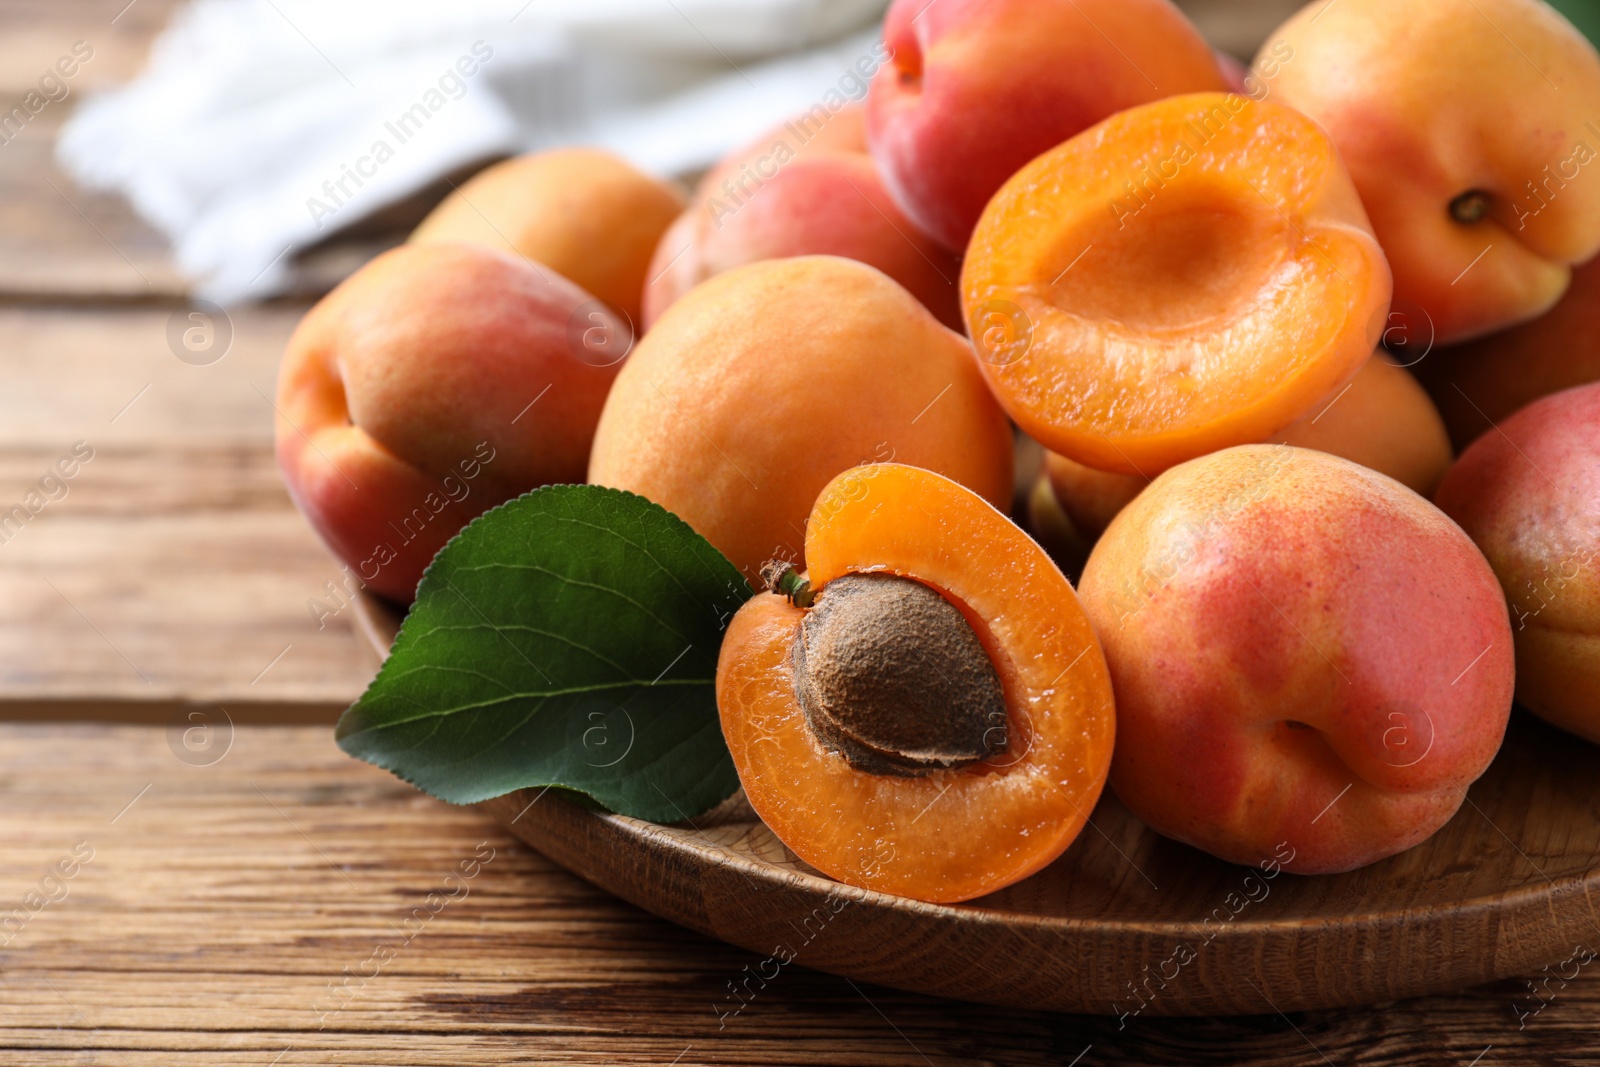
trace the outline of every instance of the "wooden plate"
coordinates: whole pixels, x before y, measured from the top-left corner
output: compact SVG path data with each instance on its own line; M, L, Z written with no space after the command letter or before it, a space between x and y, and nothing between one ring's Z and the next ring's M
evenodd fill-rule
M1600 947L1600 925L1591 902L1600 887L1600 752L1517 711L1501 753L1451 821L1429 841L1396 857L1344 875L1303 877L1229 865L1152 833L1107 793L1083 834L1061 859L1040 874L968 905L932 905L840 885L790 854L738 797L690 825L664 826L590 810L553 793L518 792L480 806L516 836L583 878L657 915L757 953L761 960L735 979L718 1011L735 1012L790 961L856 979L920 992L1000 1005L1113 1015L1255 1014L1364 1004L1452 990L1533 971ZM381 659L398 629L400 613L382 601L359 601L361 624Z

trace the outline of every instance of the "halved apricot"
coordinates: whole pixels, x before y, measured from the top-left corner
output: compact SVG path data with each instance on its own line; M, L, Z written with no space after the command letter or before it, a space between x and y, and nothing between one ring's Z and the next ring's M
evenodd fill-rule
M940 475L895 463L857 467L834 478L817 499L807 527L805 578L788 571L779 592L757 593L734 617L724 641L716 675L722 728L751 805L778 837L804 861L845 883L928 901L953 902L980 896L1032 874L1060 855L1081 831L1105 784L1113 744L1114 716L1109 674L1099 644L1069 583L1039 547L983 498ZM986 687L997 687L1003 706L1003 723L982 697ZM922 671L920 698L907 671Z
M1355 374L1379 340L1391 293L1391 275L1352 182L1331 142L1315 123L1289 108L1232 94L1203 93L1174 97L1121 112L1030 162L991 199L968 247L962 281L965 318L987 378L1012 419L1049 449L1098 469L1151 475L1174 464L1231 445L1263 440L1296 419Z

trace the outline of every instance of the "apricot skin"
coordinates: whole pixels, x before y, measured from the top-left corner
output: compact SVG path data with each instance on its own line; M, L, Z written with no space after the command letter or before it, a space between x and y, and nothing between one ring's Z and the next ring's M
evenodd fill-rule
M639 493L678 514L730 558L755 586L761 565L771 558L802 559L806 518L817 495L836 474L864 462L896 460L943 473L1000 507L1007 507L1012 490L1012 438L1006 420L984 385L964 340L938 323L912 296L879 271L848 259L813 256L760 262L730 270L700 285L671 307L629 357L604 408L590 461L589 481Z
M909 221L884 188L862 139L859 109L850 108L835 115L813 132L802 117L775 129L730 156L704 179L693 202L666 233L654 254L644 299L644 325L647 330L674 301L700 282L733 267L762 260L807 255L835 255L873 265L904 286L950 328L961 328L958 285L960 262Z
M1051 450L1097 469L1147 475L1220 448L1263 440L1296 420L1355 376L1380 339L1390 294L1389 271L1335 147L1310 120L1288 108L1228 94L1204 93L1166 99L1122 112L1035 159L1010 179L989 203L968 248L962 279L964 311L984 372L1005 409L1024 431Z
M885 18L884 37L894 56L876 74L868 94L868 138L887 187L913 221L952 251L962 251L988 199L1028 160L1116 112L1166 95L1227 88L1210 48L1183 15L1166 0L944 0L895 0Z
M1524 706L1556 725L1589 740L1600 742L1600 382L1545 397L1505 420L1497 433L1486 434L1465 451L1439 488L1438 505L1462 526L1484 552L1500 581L1511 610L1517 662L1517 697Z
M643 328L648 329L670 305L691 288L720 271L705 263L697 246L704 241L702 231L725 217L717 203L729 208L747 203L777 172L774 165L782 158L785 165L821 153L861 154L866 152L865 113L860 105L850 105L830 114L824 106L819 114L803 114L770 129L729 154L710 168L697 184L689 203L659 240L649 267L643 301ZM755 256L751 261L780 256Z
M1553 309L1533 321L1457 346L1436 350L1418 362L1415 370L1437 404L1456 447L1463 450L1494 424L1540 397L1600 379L1600 257L1573 270L1572 284Z
M521 255L555 271L623 314L637 330L648 265L661 236L683 208L684 197L674 185L647 176L611 153L585 148L564 148L512 158L483 170L446 197L411 235L413 243L466 241Z
M1346 387L1327 398L1268 442L1314 449L1342 457L1392 477L1420 495L1430 498L1450 465L1452 454L1442 421L1427 395L1411 375L1393 364L1380 352L1370 359ZM1044 489L1074 533L1064 547L1080 546L1085 553L1118 512L1149 483L1145 477L1096 470L1053 453L1045 454ZM1054 521L1055 516L1045 517L1050 502L1037 493L1033 508L1042 522Z
M1078 590L1111 666L1119 719L1111 782L1123 802L1157 831L1232 862L1251 864L1270 857L1282 841L1295 849L1291 872L1324 873L1350 870L1413 846L1444 825L1500 746L1510 709L1513 684L1511 632L1499 584L1473 543L1438 509L1392 480L1335 456L1286 446L1258 445L1230 449L1172 468L1118 515L1094 549Z
M1600 178L1587 172L1600 167L1600 133L1593 124L1600 113L1600 58L1587 40L1549 6L1535 0L1320 0L1303 9L1267 39L1292 57L1273 66L1272 98L1304 111L1326 128L1347 164L1395 273L1395 306L1443 344L1462 340L1540 315L1567 287L1570 267L1600 252ZM1451 201L1476 188L1489 194L1489 216L1474 224L1451 217ZM1574 162L1574 149L1582 143L1589 162Z
M1367 361L1348 386L1313 406L1306 414L1268 441L1321 451L1342 457L1394 479L1423 497L1431 497L1454 458L1442 419L1425 391L1407 371L1393 364L1381 350Z
M277 456L291 495L330 549L373 590L408 604L424 569L438 549L472 518L496 504L546 483L582 481L595 424L617 368L597 364L574 338L569 321L593 297L571 283L518 257L469 244L403 245L369 262L309 311L290 339L280 370L277 394ZM615 331L623 326L599 312Z
M1007 706L1006 751L984 763L910 779L859 772L816 740L797 701L791 650L804 613L779 595L758 593L737 612L724 639L717 670L717 699L724 732L751 805L789 848L825 873L853 885L940 903L971 899L1026 877L1053 861L1080 834L1104 786L1116 729L1110 682L1098 644L1069 584L1039 548L1001 514L974 494L930 472L896 464L876 464L844 472L821 493L807 527L808 576L825 597L828 583L846 574L885 573L918 580L940 592L967 617L1000 677Z

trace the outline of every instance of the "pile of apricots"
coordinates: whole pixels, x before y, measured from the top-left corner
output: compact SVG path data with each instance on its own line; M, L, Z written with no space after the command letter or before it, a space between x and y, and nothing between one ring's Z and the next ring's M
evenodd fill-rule
M1032 874L1067 850L1109 785L1155 831L1242 865L1291 844L1294 873L1342 872L1411 848L1445 824L1500 748L1513 704L1591 742L1600 731L1600 54L1544 0L1317 0L1270 35L1250 68L1214 51L1169 0L893 0L864 103L832 99L788 120L710 169L690 193L596 149L552 150L492 165L450 195L403 245L371 261L310 311L287 347L278 388L278 455L294 500L356 580L404 605L433 555L476 514L542 484L586 482L637 492L681 517L739 567L756 591L726 629L715 686L723 730L750 805L797 857L851 885L942 903L976 898Z

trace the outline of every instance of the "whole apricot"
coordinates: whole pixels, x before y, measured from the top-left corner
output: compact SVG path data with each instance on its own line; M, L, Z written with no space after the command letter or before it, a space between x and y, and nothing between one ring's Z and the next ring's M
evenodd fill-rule
M1268 441L1335 454L1392 477L1421 495L1431 496L1453 460L1443 423L1424 390L1409 373L1390 362L1380 350L1348 384ZM1096 470L1054 453L1046 453L1044 472L1029 501L1030 522L1046 548L1071 572L1080 568L1093 544L1119 511L1149 483L1146 477Z
M1431 497L1454 458L1443 421L1428 395L1412 375L1392 362L1380 349L1346 386L1327 397L1268 441L1321 451L1347 459L1392 478L1423 497Z
M520 255L548 267L619 311L637 328L650 259L664 232L684 207L684 197L675 185L650 177L609 152L585 148L561 148L517 157L488 167L448 195L416 229L410 239L419 243L468 241Z
M918 226L953 251L961 252L991 196L1028 161L1116 112L1169 95L1227 88L1210 47L1179 10L1166 0L951 0L893 0L885 18L884 37L893 57L875 76L868 93L868 137L888 190Z
M837 257L811 256L758 262L722 273L690 291L664 314L625 363L600 418L589 469L589 481L639 493L679 515L729 557L755 585L761 565L774 556L801 561L807 515L819 492L834 476L863 462L897 460L951 476L997 506L1007 506L1011 494L1012 436L962 337L944 327L907 291L870 266Z
M1600 379L1600 257L1574 269L1570 286L1554 308L1535 320L1463 344L1433 351L1415 366L1416 373L1431 394L1457 448L1463 449L1501 420L1540 397Z
M706 176L689 207L670 228L656 249L644 298L644 326L648 330L664 310L696 284L733 267L762 260L815 254L835 255L873 265L904 286L949 327L960 329L959 260L914 226L890 197L865 149L859 108L848 108L816 126L802 114L738 150Z
M1098 643L1070 585L1035 543L977 494L934 473L898 464L877 464L845 471L818 496L806 529L806 576L784 565L768 571L775 591L757 594L736 613L724 639L717 670L717 700L724 733L750 804L780 839L805 861L845 883L929 901L960 901L991 892L1039 870L1060 855L1083 829L1104 785L1115 731L1110 682Z
M1277 444L1234 447L1181 465L1161 475L1113 520L1091 555L1078 590L1107 656L1120 720L1110 780L1120 799L1153 829L1231 862L1253 864L1288 850L1287 870L1315 874L1349 870L1414 846L1445 824L1500 747L1512 703L1513 659L1509 616L1496 577L1469 538L1437 508L1390 478L1328 454Z
M1551 6L1538 0L1315 0L1269 37L1272 98L1307 113L1325 128L1348 167L1393 270L1396 309L1444 344L1533 318L1552 306L1568 285L1571 267L1600 252L1600 177L1589 172L1600 166L1600 54Z
M407 604L433 555L472 518L499 503L546 483L582 481L593 433L622 352L589 347L599 332L616 345L627 329L574 284L519 257L468 244L412 244L388 251L357 271L308 312L290 339L278 376L276 453L291 495L326 544L369 588Z
M1463 453L1440 487L1436 502L1478 543L1498 577L1511 610L1516 652L1518 701L1534 713L1588 740L1600 742L1600 382L1544 397L1506 419L1496 432L1483 435Z

